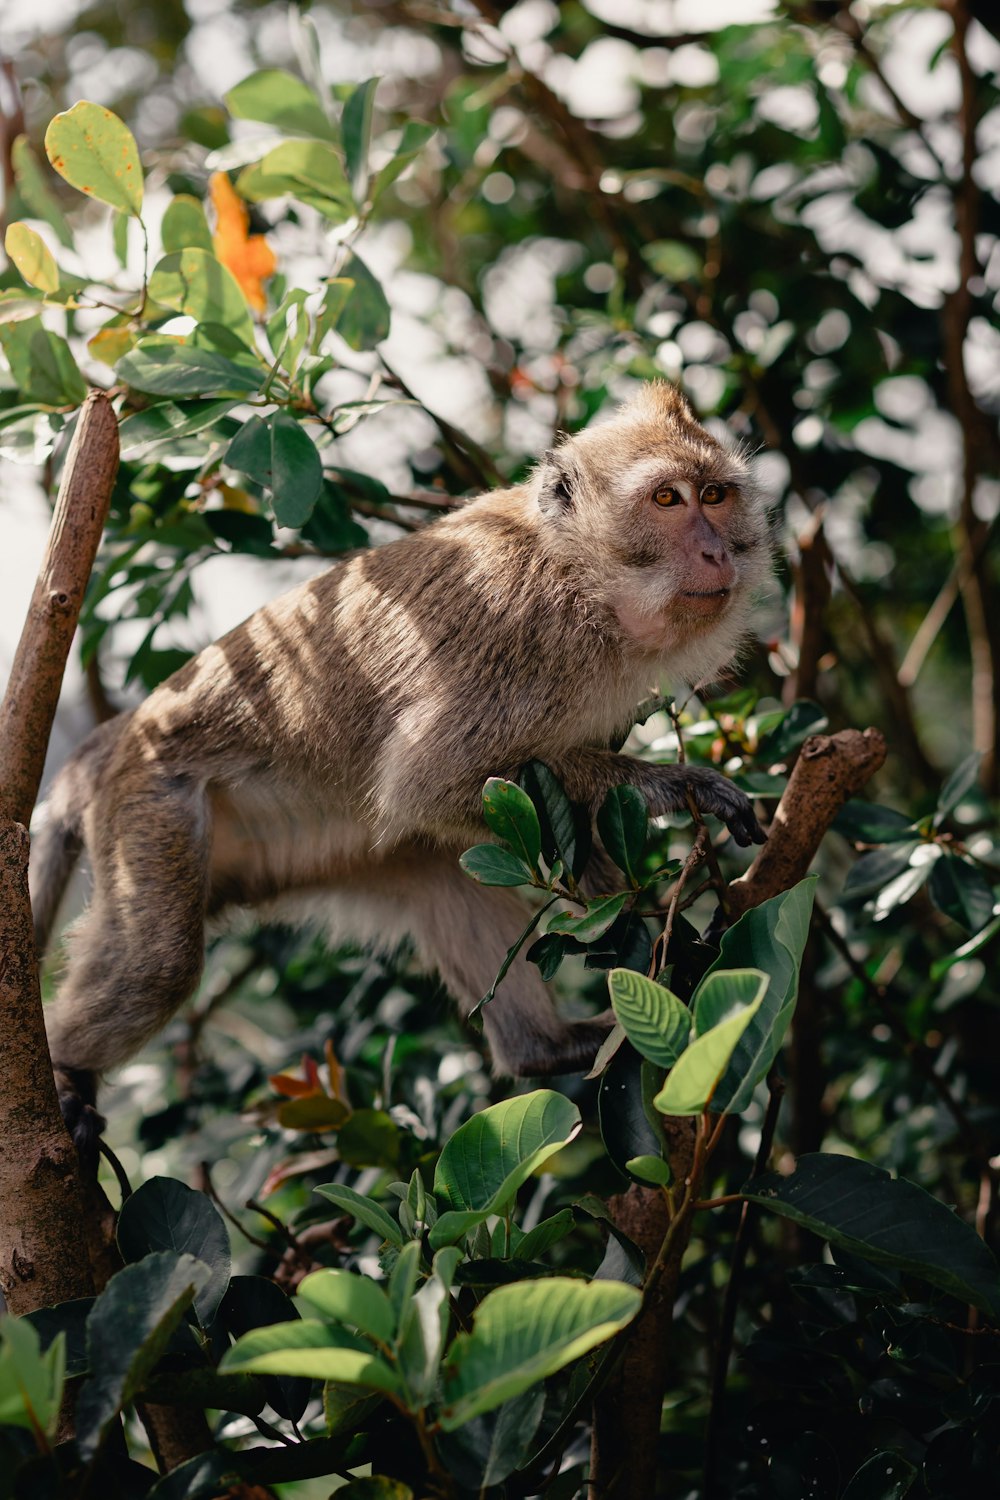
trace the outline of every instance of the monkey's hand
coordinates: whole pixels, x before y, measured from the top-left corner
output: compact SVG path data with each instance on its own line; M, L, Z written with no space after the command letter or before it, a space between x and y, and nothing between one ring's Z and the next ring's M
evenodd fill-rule
M96 1084L92 1073L56 1065L54 1071L58 1100L63 1119L72 1138L85 1172L96 1176L99 1150L99 1139L106 1122L96 1108Z
M548 761L550 768L559 777L571 799L588 805L595 816L610 789L615 785L628 784L643 793L651 816L686 810L692 800L699 811L717 817L726 824L738 844L745 847L766 842L766 835L758 822L748 797L720 772L707 767L672 764L652 764L634 757L585 746Z
M700 812L715 816L725 823L737 844L743 847L765 843L767 837L756 816L749 798L721 773L710 768L683 765L657 768L671 773L672 790L681 792L680 800L671 807L664 807L663 811L680 810L686 805L689 794Z

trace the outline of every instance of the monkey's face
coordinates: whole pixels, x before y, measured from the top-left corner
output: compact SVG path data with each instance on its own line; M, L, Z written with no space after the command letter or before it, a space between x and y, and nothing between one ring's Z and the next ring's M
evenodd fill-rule
M548 489L539 496L544 515L574 544L596 591L610 607L626 636L639 648L668 658L689 653L698 676L729 659L745 631L750 604L770 575L770 543L766 516L740 455L727 451L697 422L686 402L673 388L655 384L610 422L578 435L549 457Z

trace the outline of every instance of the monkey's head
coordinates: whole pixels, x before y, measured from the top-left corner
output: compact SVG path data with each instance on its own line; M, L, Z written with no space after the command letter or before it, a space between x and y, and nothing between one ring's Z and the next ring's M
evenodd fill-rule
M653 382L610 420L566 440L543 458L535 479L544 538L562 557L571 555L582 570L587 590L609 608L627 644L648 655L661 657L677 675L692 683L709 677L730 660L746 632L752 602L770 578L771 546L767 514L741 455L724 447L701 426L683 395L666 382Z

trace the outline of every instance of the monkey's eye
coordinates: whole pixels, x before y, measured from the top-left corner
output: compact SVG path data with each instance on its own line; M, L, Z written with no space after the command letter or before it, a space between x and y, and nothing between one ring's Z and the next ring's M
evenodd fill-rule
M669 507L677 504L681 502L682 498L680 494L675 488L668 486L661 486L654 493L652 498L656 504L662 507Z
M701 500L703 504L713 505L721 503L726 497L726 487L715 483L711 483L704 488L701 494Z

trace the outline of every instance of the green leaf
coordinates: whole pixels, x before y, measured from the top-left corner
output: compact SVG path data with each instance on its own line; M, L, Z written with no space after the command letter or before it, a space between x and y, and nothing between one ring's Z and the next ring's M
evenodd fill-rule
M916 1479L918 1471L914 1465L893 1450L884 1450L873 1455L855 1472L842 1496L842 1500L903 1500Z
M612 969L608 975L608 987L615 1015L635 1049L652 1062L664 1068L672 1067L687 1047L691 1028L691 1014L687 1007L669 990L631 969Z
M92 1458L111 1424L142 1389L144 1383L167 1348L188 1307L213 1276L210 1268L191 1256L160 1251L116 1273L96 1300L86 1323L90 1374L81 1391L76 1405L77 1443L84 1460Z
M47 128L44 142L47 155L54 169L72 186L82 192L134 217L141 215L143 200L143 176L136 142L130 131L113 112L89 101L79 101L67 112L56 114Z
M207 1196L172 1178L154 1177L144 1183L123 1203L117 1226L117 1242L124 1260L135 1262L152 1252L169 1251L194 1256L211 1270L211 1278L200 1288L195 1301L195 1310L201 1325L209 1326L228 1287L231 1273L231 1258L229 1234L221 1215Z
M909 868L912 856L916 850L925 846L922 840L917 839L875 850L861 855L850 871L844 885L844 898L861 900L880 892Z
M87 1373L89 1366L86 1349L86 1320L95 1301L94 1296L70 1300L51 1306L38 1308L22 1316L22 1321L30 1323L38 1334L43 1350L48 1349L56 1338L61 1336L64 1344L65 1369L68 1378ZM0 1331L8 1325L0 1322Z
M126 417L119 429L122 457L127 460L145 456L161 447L176 448L182 438L195 435L214 425L229 413L237 403L233 398L224 398L218 401L202 400L185 403L163 402Z
M66 1337L59 1333L43 1354L37 1330L25 1319L7 1316L0 1323L0 1425L24 1428L32 1432L40 1431L54 1438L58 1422L65 1377Z
M167 254L193 248L211 252L213 248L212 235L208 225L202 203L191 194L177 194L172 198L165 211L161 224L160 234L163 250Z
M759 970L768 975L771 981L759 1010L740 1039L730 1063L713 1096L712 1109L739 1114L748 1107L757 1083L765 1076L784 1042L797 1000L800 967L811 920L816 881L811 875L790 889L746 912L722 937L719 956L708 971L743 968Z
M981 752L974 752L963 760L946 781L939 796L935 820L937 824L945 819L969 793L977 785L982 757Z
M543 851L549 864L558 856L573 875L578 877L589 853L589 814L571 802L555 774L542 761L532 760L522 770L520 779L540 815Z
M645 799L636 788L626 785L612 787L596 817L598 832L608 854L634 885L638 884L638 870L647 835L648 811Z
M317 1187L316 1191L352 1217L380 1236L381 1240L397 1247L403 1246L404 1240L398 1224L379 1204L346 1186L338 1184L330 1184Z
M435 127L421 122L410 120L405 125L398 145L391 160L380 169L375 177L371 192L372 203L376 202L381 195L417 157L436 133Z
M24 398L49 407L78 406L86 399L88 387L81 374L65 339L44 327L40 318L34 317L22 321L0 324L0 343L19 391Z
M669 1115L694 1115L706 1109L741 1037L762 1004L765 988L762 983L757 999L692 1042L669 1073L663 1087L653 1101L659 1112Z
M336 1491L340 1500L414 1500L414 1491L403 1481L379 1475L372 1475L353 1479Z
M757 762L763 765L786 760L810 735L821 732L828 726L828 718L824 710L817 704L809 700L797 700L781 718L780 723L768 733L761 737L757 750Z
M287 195L295 196L308 203L334 222L342 222L354 213L352 197L339 154L333 147L318 141L287 141L267 152L260 161L245 168L238 177L236 187L240 195L253 203Z
M701 274L702 258L693 248L682 242L674 240L656 240L648 243L642 250L643 257L658 275L672 282L695 279Z
M356 254L352 254L340 272L340 276L352 280L355 286L340 312L335 325L337 334L355 351L372 350L389 335L391 315L389 304L379 283L366 266Z
M934 863L930 876L927 892L936 906L969 932L978 933L992 917L995 903L993 890L981 872L973 865L960 857L946 853Z
M6 231L4 243L7 254L16 266L22 277L29 285L47 293L52 293L58 290L60 278L58 265L41 236L24 223L16 222L9 225Z
M38 317L44 301L40 294L17 288L12 289L0 289L0 324L19 322Z
M932 964L930 974L932 981L937 982L955 965L975 955L995 938L1000 930L1000 913L982 929L952 953Z
M627 1172L627 1162L638 1157L662 1154L665 1143L661 1123L653 1102L654 1096L662 1084L664 1070L645 1059L630 1047L621 1047L611 1058L600 1079L598 1097L600 1132L609 1157L619 1171Z
M434 1192L452 1211L443 1213L429 1234L433 1249L453 1243L492 1213L504 1209L527 1178L579 1133L582 1119L575 1105L555 1091L542 1089L522 1095L485 1109L461 1126L444 1146L435 1171Z
M700 982L692 998L692 1010L695 1036L704 1036L733 1015L763 996L769 977L757 969L713 969Z
M56 196L52 191L27 136L19 135L14 140L11 150L11 159L18 193L30 216L42 220L50 225L62 245L68 248L73 248L73 232Z
M444 1431L453 1431L468 1420L517 1396L614 1335L634 1318L641 1304L641 1292L618 1281L596 1281L588 1283L571 1278L552 1277L539 1282L524 1282L502 1287L488 1294L477 1309L471 1333L460 1333L454 1341L445 1370L444 1401L439 1420Z
M392 1367L359 1339L342 1329L317 1321L300 1319L253 1330L239 1339L224 1355L219 1370L306 1377L358 1386L395 1395L399 1390L399 1381Z
M235 1338L259 1327L298 1320L299 1314L291 1298L269 1278L257 1275L233 1276L219 1310L218 1323ZM301 1417L312 1395L311 1382L300 1378L265 1376L262 1381L267 1402L283 1417L296 1423Z
M890 1175L875 1165L838 1154L816 1153L801 1157L790 1177L772 1173L754 1179L743 1188L744 1196L800 1224L835 1245L877 1264L891 1265L920 1278L996 1318L1000 1315L1000 1266L976 1231L916 1184Z
M538 817L532 801L524 791L514 783L500 778L490 778L483 787L482 802L484 819L491 830L502 840L533 870L537 868L541 850L541 833Z
M450 1286L462 1254L458 1249L446 1248L435 1254L431 1277L408 1299L400 1314L397 1344L397 1358L401 1379L407 1394L407 1402L411 1409L418 1409L431 1399L439 1383L441 1356L449 1329L451 1314Z
M857 843L881 844L912 840L914 836L914 827L912 819L894 809L853 799L842 806L833 822L832 827L846 838Z
M574 1226L574 1217L571 1209L564 1208L519 1237L514 1248L514 1258L526 1261L536 1261L554 1245L571 1232Z
M280 525L299 528L309 519L321 492L323 484L322 462L313 441L298 421L287 413L280 411L270 417L272 477L271 490L274 515Z
M298 1287L297 1297L309 1304L308 1311L319 1314L326 1321L345 1324L383 1344L391 1343L395 1330L396 1322L392 1306L384 1290L368 1277L338 1267L319 1270L306 1276Z
M655 1186L666 1186L671 1182L672 1176L670 1166L662 1156L654 1155L642 1155L628 1160L625 1167L633 1177Z
M510 851L491 844L482 844L465 851L460 857L459 864L466 874L481 884L491 886L514 886L531 883L533 876L532 868Z
M360 84L351 92L344 106L341 122L341 135L348 172L355 200L360 205L364 203L368 185L368 160L371 138L374 101L380 78L374 77Z
M628 892L587 902L587 910L582 915L571 912L560 913L550 921L548 931L555 934L572 936L582 943L590 943L602 936L616 920L629 897Z
M250 75L223 96L232 117L252 120L270 124L287 133L318 137L323 140L334 139L334 130L317 96L300 78L286 71L278 69L265 69Z
M191 345L152 338L143 340L116 364L118 378L142 391L168 396L244 396L256 391L263 381L263 370L257 365L237 363L212 350Z
M166 255L154 268L149 281L149 295L157 304L193 318L196 322L219 324L233 332L250 350L254 350L254 332L245 297L232 273L208 250L191 247Z

